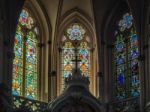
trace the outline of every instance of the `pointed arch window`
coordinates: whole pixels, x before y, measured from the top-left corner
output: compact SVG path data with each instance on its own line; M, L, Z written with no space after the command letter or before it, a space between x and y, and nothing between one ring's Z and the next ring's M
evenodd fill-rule
M38 40L38 32L37 27L35 24L35 20L32 16L30 12L25 9L23 9L20 15L19 20L16 31L15 39L14 44L14 49L15 57L13 61L13 74L12 87L12 91L13 95L22 96L32 99L37 99L38 97L38 67L38 46L37 48Z
M133 18L131 14L129 13L125 13L122 18L118 23L118 28L115 33L116 40L115 40L114 59L114 73L115 89L114 96L115 100L119 101L123 101L122 100L134 97L138 97L140 94L140 88L139 69L139 64L138 60L139 54L139 38L136 32L135 28L133 24ZM122 108L121 106L117 107L117 108L121 109Z
M72 75L72 69L75 68L75 61L74 63L76 52L78 57L78 60L81 60L78 62L78 66L82 72L82 75L84 75L88 77L90 77L91 68L90 67L90 51L89 42L89 38L86 33L86 31L83 27L83 26L77 23L73 23L75 24L70 25L66 30L63 37L62 38L63 43L62 46L61 63L61 73L63 78L62 79L62 88L64 88L64 78L70 76L68 75ZM76 51L77 49L77 52Z

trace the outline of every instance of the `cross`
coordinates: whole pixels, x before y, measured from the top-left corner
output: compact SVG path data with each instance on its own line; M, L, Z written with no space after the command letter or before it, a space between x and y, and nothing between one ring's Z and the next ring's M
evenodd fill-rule
M78 63L79 62L82 60L78 59L77 52L77 48L75 48L75 60L71 60L75 62L75 69L77 73Z

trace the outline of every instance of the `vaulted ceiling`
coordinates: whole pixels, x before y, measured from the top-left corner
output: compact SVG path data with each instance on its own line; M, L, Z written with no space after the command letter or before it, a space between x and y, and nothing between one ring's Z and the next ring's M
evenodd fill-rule
M91 19L94 24L99 25L99 28L95 28L99 31L104 32L103 30L104 28L102 27L106 27L104 25L105 22L107 25L107 21L110 15L115 13L112 13L114 9L115 6L116 8L118 4L123 1L131 5L132 5L132 3L130 3L130 0L129 1L127 0L31 0L35 5L35 2L39 3L39 4L42 8L44 12L47 17L48 22L49 21L51 28L51 38L54 38L57 32L56 30L58 25L58 21L62 21L63 20L62 17L68 12L73 9L78 9ZM133 0L132 0L133 3L137 0ZM139 4L140 6L140 0L138 0ZM116 17L118 13L115 12ZM112 17L109 19L113 19ZM137 6L135 7L138 7L138 3Z
M92 1L90 0L39 0L39 3L42 5L46 12L49 18L50 23L52 28L52 37L54 37L55 33L56 26L58 21L62 21L59 19L65 14L72 9L78 8L79 9L83 12L88 16L94 20L93 11Z

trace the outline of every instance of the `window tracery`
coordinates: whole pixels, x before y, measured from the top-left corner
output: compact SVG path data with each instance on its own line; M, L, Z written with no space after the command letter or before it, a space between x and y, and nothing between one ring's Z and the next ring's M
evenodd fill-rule
M38 82L38 73L37 69L38 65L37 58L38 60L38 46L37 48L38 41L37 36L38 38L37 26L35 25L35 21L34 19L29 12L25 9L23 9L20 15L19 20L17 27L14 44L14 49L15 57L13 61L13 74L12 89L12 93L15 95L24 96L31 99L37 99L38 97L37 90L38 92L38 86L37 88Z

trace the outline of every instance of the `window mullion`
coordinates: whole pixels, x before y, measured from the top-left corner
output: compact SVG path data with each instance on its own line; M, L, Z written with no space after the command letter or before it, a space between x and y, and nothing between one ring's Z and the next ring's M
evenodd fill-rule
M25 83L26 77L26 44L27 38L26 34L27 36L27 31L25 29L23 39L23 85L22 83L23 89L22 88L23 92L22 90L23 93L22 93L25 98L25 93L26 89L25 91L26 87L26 81Z
M129 70L129 66L128 66L130 62L129 62L128 58L129 59L128 55L129 53L129 44L128 46L129 42L128 37L126 37L126 55L125 53L126 57L126 66L125 64L126 68L126 94L127 94L126 98L129 98L129 92L130 94L129 89L130 91L129 86L129 77L130 71Z

